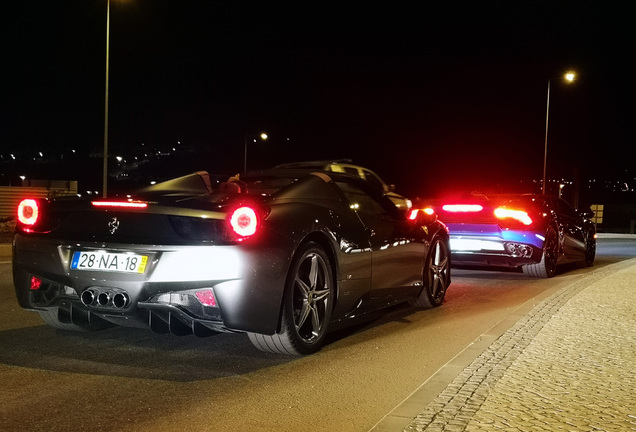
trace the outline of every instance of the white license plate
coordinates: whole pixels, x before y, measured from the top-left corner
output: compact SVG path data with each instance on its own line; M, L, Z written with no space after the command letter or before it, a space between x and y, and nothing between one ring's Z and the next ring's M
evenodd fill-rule
M78 270L119 271L117 272L140 273L144 273L149 256L127 253L112 253L97 251L75 251L71 263L71 269Z

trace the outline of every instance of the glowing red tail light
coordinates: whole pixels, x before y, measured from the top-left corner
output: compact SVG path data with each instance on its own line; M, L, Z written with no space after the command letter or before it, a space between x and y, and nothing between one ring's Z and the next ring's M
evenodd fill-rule
M410 210L408 217L409 220L416 220L417 216L420 211L430 216L434 214L435 213L434 209L433 209L429 207L425 208L415 208Z
M235 233L243 237L247 237L255 234L257 230L259 221L256 211L250 207L244 206L236 209L232 212L229 218L230 225Z
M42 284L42 280L39 278L35 276L33 276L31 277L30 286L30 290L38 290L40 289Z
M479 212L483 210L482 206L478 204L447 204L442 207L443 211L452 212Z
M197 298L202 304L206 306L210 306L214 307L217 306L216 299L212 290L210 289L206 289L204 290L196 291L195 294Z
M18 218L19 222L25 225L29 226L33 226L37 222L39 214L39 209L38 202L33 199L24 199L19 203L18 208Z
M129 208L147 208L147 202L133 201L92 201L92 205L96 207L108 207Z
M518 221L526 225L531 225L533 221L526 211L510 209L504 207L500 207L495 209L494 213L497 218L501 219L505 219L510 218Z

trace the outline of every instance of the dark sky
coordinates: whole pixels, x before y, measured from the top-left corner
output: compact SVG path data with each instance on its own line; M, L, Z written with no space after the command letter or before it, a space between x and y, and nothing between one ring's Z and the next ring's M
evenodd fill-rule
M583 178L623 171L633 166L632 101L635 94L631 66L636 40L632 24L635 8L627 1L437 2L447 6L430 6L435 2L380 2L376 5L343 6L344 2L287 3L196 0L111 0L109 142L113 152L140 145L171 146L178 141L205 151L196 169L234 173L242 168L245 136L266 131L271 139L248 147L249 167L260 168L292 160L350 158L371 168L402 190L415 193L456 181L501 183L542 177L543 165L547 83L551 79L548 168L549 177ZM3 49L2 114L0 121L0 153L29 149L46 152L75 148L87 151L103 147L106 0L20 0L4 6L2 30ZM570 68L577 72L577 81L566 86L559 77Z

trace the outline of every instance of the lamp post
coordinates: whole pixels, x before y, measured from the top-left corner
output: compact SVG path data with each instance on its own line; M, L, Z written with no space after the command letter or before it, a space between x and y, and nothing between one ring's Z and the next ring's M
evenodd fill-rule
M103 155L103 198L107 198L107 178L108 160L107 162L108 154L108 118L109 96L109 34L110 12L110 0L107 0L107 9L106 32L106 55L105 78L105 100L104 123L104 132Z
M264 141L267 140L268 137L266 133L262 133L259 135L246 135L245 138L244 142L245 146L244 157L244 167L243 172L247 172L247 151L248 143L249 139L252 139L252 142L256 142L257 138L259 138Z
M542 190L542 194L546 195L546 180L547 162L548 140L548 122L549 118L550 96L550 87L551 81L549 78L547 85L547 98L546 109L545 132L544 155L543 175ZM564 76L565 82L572 82L575 78L575 74L572 72L567 72Z

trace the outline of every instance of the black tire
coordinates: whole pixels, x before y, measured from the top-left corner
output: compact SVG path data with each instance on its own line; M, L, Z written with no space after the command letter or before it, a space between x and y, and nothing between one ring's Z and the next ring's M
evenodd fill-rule
M435 238L431 244L423 271L423 288L418 297L412 300L411 304L419 308L432 308L440 306L443 302L446 291L450 283L450 267L449 250L445 241L440 238Z
M320 349L325 337L332 313L335 296L335 287L332 266L327 254L317 243L309 242L300 249L292 262L286 284L281 316L280 331L273 335L267 335L252 333L248 333L249 338L255 347L263 351L280 354L297 355L305 355L314 353Z
M588 229L585 234L585 266L589 267L593 266L595 258L596 250L596 237L594 229Z
M555 276L558 256L558 243L557 232L553 227L549 227L546 232L544 246L541 261L535 264L528 264L523 266L523 271L525 275L538 278L551 278Z

